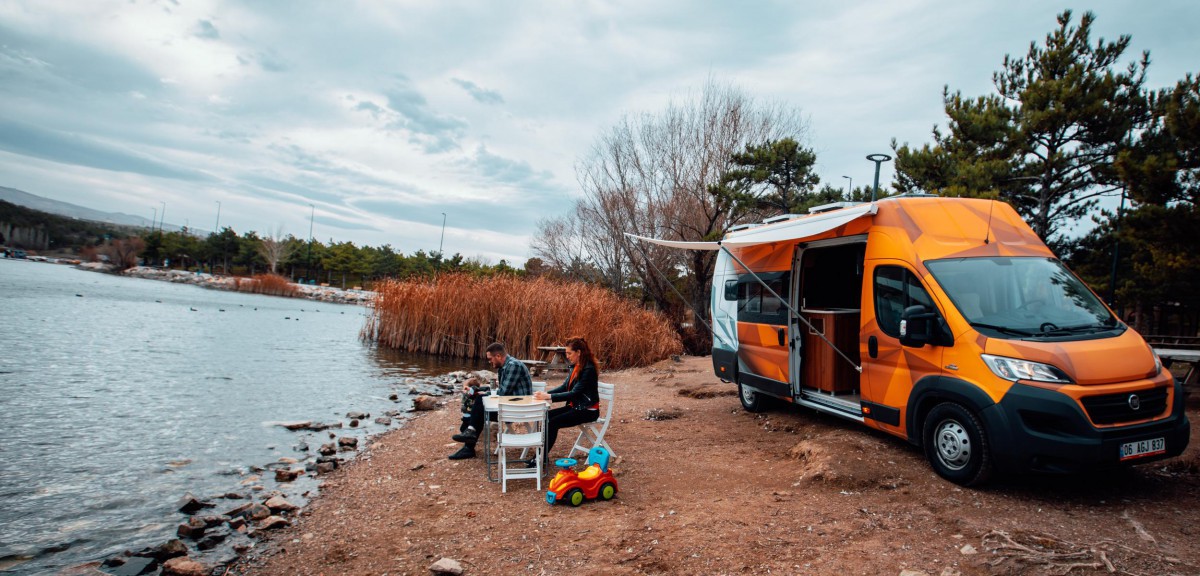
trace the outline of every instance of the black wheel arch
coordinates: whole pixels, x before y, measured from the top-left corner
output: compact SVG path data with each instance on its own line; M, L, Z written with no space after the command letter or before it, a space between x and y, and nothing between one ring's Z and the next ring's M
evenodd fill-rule
M989 433L997 429L992 419L1000 412L988 409L996 404L980 387L962 379L938 375L929 375L915 383L909 397L906 413L906 433L908 441L916 446L921 446L924 420L933 407L943 402L954 402L975 413Z

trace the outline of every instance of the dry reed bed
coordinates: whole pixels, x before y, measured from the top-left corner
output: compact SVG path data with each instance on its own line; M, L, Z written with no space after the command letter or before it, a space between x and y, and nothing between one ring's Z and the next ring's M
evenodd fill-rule
M511 354L521 358L537 358L537 346L560 345L570 336L583 336L589 343L604 369L619 369L650 364L682 351L681 339L664 316L641 308L634 302L601 288L579 283L567 283L542 279L524 280L508 276L480 278L463 274L441 275L435 280L385 281L376 287L377 295L373 312L362 332L362 338L392 348L452 357L482 358L487 345L495 341L503 342Z
M260 274L250 279L234 278L235 290L241 292L288 297L302 297L298 288L285 277L273 274Z

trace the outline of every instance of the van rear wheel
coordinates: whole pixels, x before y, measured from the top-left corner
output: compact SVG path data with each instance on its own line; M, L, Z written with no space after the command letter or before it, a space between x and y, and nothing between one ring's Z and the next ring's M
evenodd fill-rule
M957 484L967 486L982 484L989 478L992 472L990 452L984 429L977 416L962 405L951 402L945 402L935 406L926 417L923 428L923 445L927 458L934 469L940 476Z
M739 398L744 409L749 412L761 412L766 409L767 398L762 394L750 388L745 386L739 380L738 385Z

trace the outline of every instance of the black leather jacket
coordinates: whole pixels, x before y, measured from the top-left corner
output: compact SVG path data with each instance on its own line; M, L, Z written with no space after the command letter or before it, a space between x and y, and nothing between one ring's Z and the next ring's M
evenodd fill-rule
M553 402L565 401L571 407L577 410L595 410L599 402L598 385L598 374L596 368L593 364L583 365L576 383L572 383L571 376L573 369L568 374L562 385L546 392L550 394Z

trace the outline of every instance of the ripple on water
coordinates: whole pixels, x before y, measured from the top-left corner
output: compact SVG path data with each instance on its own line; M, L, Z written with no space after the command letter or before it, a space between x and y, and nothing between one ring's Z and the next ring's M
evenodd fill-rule
M0 461L0 523L4 534L0 556L31 555L69 542L69 548L22 560L5 559L24 572L49 572L126 549L138 549L168 540L182 517L173 504L187 491L202 497L236 491L246 474L274 462L284 453L302 458L289 447L323 438L270 426L269 421L344 422L347 411L381 413L397 406L385 397L394 392L406 401L407 389L395 389L398 378L470 368L458 362L441 363L362 345L358 337L364 317L362 309L322 305L323 314L300 314L295 300L202 290L192 286L100 275L52 265L0 262L0 318L24 328L20 333L0 331L0 398L6 422L0 429L0 446L7 447ZM360 437L388 429L366 421L359 429L337 432ZM303 478L294 483L289 494L315 489L317 481ZM269 473L257 482L269 491L278 487ZM304 317L281 330L283 316Z

